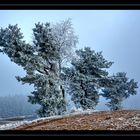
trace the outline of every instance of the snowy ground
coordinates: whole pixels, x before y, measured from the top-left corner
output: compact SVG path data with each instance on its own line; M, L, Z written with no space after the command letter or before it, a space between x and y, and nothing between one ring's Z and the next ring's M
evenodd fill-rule
M15 128L19 126L27 123L29 121L15 121L5 124L0 125L0 130L7 130Z

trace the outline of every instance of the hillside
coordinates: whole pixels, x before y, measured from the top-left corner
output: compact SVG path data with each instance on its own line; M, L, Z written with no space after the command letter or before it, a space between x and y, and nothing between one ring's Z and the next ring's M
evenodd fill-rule
M40 120L33 122L32 123L23 125L14 129L15 130L140 130L140 110L122 110L120 111L107 111L93 112L89 112L73 114L62 117L56 117Z

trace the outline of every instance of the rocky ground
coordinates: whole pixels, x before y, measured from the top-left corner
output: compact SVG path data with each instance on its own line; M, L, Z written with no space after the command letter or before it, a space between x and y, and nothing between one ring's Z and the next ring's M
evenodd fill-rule
M13 130L140 130L140 110L122 110L120 111L104 111L88 113L74 114L68 115L68 116L52 118L44 120L36 121L38 122L33 122L30 124L26 124L16 128Z

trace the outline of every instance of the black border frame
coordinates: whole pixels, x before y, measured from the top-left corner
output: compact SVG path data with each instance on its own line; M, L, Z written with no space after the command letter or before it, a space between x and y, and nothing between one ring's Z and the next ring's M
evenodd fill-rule
M8 2L1 2L0 0L0 10L139 10L140 8L140 2L131 2L127 3L121 2L121 3L113 1L115 2L97 2L95 2L97 1L88 3L80 2L81 3L66 2L59 2L61 3L55 2L50 2L46 1L48 2L40 2L29 3L20 1L20 3L14 2L6 3Z
M63 2L57 3L59 2L47 2L49 3L43 2L44 3L39 2L29 3L20 1L20 3L18 3L14 1L9 3L0 1L0 10L140 10L140 3L136 2L137 3L132 2L126 3L113 2L111 3L107 2L82 3L78 3L66 2L68 3ZM38 130L33 131L29 131L25 130L26 131L12 130L1 130L0 132L0 136L42 136L104 136L102 137L107 136L140 136L140 131L136 130L137 131L123 131L125 130L119 131L120 130L114 131L110 130L98 131L94 130L96 131L69 131L63 130L65 131L46 131L42 130L38 131Z

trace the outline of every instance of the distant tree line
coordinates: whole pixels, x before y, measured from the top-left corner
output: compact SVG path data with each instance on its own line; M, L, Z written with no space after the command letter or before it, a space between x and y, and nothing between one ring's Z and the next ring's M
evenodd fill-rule
M122 108L122 102L131 95L135 95L138 87L136 82L132 79L128 78L125 72L119 72L115 74L111 75L107 71L113 63L107 60L103 57L102 52L96 52L89 47L86 47L82 49L76 50L75 49L78 42L78 38L75 34L70 19L55 24L45 23L37 23L33 29L33 40L32 44L27 43L23 39L23 35L17 25L9 25L6 29L0 28L0 52L4 53L9 57L11 61L22 67L26 71L26 75L23 77L17 76L16 79L23 84L29 84L34 86L34 90L29 97L29 101L33 104L39 104L40 108L38 109L38 113L41 117L57 115L64 115L67 111L67 107L66 95L69 94L76 107L84 110L91 109L95 109L95 108L99 102L99 97L102 96L108 100L107 106L112 110L118 110Z
M7 96L0 96L0 118L5 118L9 117L22 116L32 115L37 116L36 111L36 110L38 107L37 105L33 105L28 102L27 96L21 95L11 95Z

